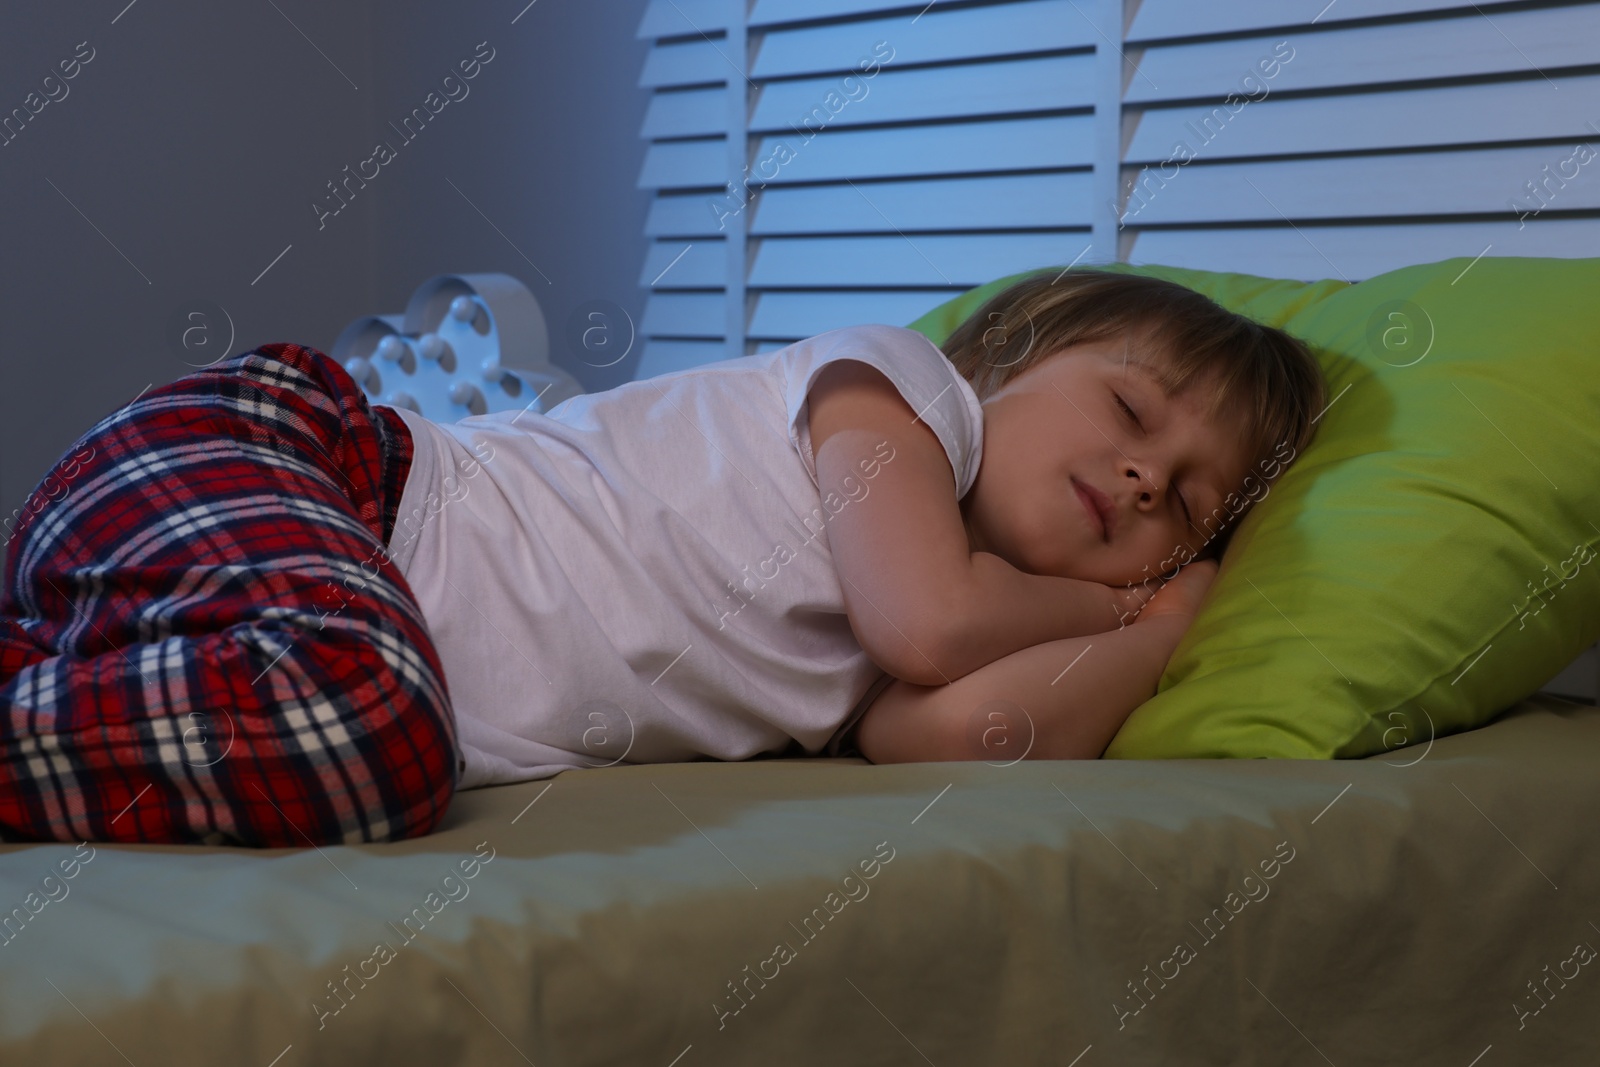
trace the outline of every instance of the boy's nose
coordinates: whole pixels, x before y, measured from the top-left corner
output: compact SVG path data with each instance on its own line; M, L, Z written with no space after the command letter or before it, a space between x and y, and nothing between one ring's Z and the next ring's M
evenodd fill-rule
M1143 471L1130 465L1125 471L1126 477L1133 481L1136 500L1141 501L1161 492L1161 484L1159 480L1159 472L1154 469Z

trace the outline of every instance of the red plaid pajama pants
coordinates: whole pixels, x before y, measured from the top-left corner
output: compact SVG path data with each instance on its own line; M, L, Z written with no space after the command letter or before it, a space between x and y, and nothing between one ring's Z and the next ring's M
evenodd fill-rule
M284 847L394 840L427 834L442 820L458 780L455 724L441 665L412 591L385 552L411 460L412 437L395 411L368 405L359 387L336 361L309 347L272 343L143 393L81 436L31 494L12 533L0 601L0 839L183 843Z

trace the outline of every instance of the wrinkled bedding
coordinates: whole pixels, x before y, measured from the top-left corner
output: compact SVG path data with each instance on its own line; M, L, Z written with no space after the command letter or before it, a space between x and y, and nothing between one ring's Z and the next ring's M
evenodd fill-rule
M550 780L459 792L440 832L397 844L272 851L168 846L19 845L0 848L0 1063L46 1067L97 1063L358 1064L988 1064L1560 1064L1597 1062L1600 858L1590 846L1600 815L1600 710L1539 695L1488 727L1358 761L1023 762L871 766L854 759L767 760L576 770Z

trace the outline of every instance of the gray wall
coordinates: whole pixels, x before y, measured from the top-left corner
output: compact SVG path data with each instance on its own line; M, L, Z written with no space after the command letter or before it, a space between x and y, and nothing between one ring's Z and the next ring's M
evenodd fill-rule
M644 1L537 2L512 24L521 4L494 1L317 4L299 0L204 2L191 0L98 0L85 5L8 5L0 17L0 115L18 106L85 40L95 53L72 80L48 85L55 96L0 153L0 517L10 516L77 436L150 385L169 382L219 354L177 345L172 323L205 300L226 310L234 329L229 354L284 339L329 350L343 325L358 315L401 311L414 286L437 272L505 271L529 284L552 326L553 358L593 391L629 380L639 352L609 368L590 367L564 343L564 323L586 301L607 300L638 321L644 300L638 285L648 195L634 188L644 147L637 135L648 95L636 86L647 45L632 38ZM407 145L389 129L483 41L495 50L492 62ZM312 204L343 169L367 158L380 136L397 146L396 158L320 227ZM211 344L227 344L228 324L216 319Z
M567 343L567 324L581 306L604 300L639 321L645 294L638 284L647 245L642 235L651 194L635 188L646 147L638 135L650 94L636 87L649 45L633 38L645 0L542 0L524 9L527 0L426 4L411 0L383 4L373 24L374 62L381 85L373 128L383 131L399 121L484 41L495 56L468 85L468 95L447 105L360 196L373 195L373 274L383 311L400 311L416 284L439 272L502 271L522 279L538 299L550 328L553 361L569 370L592 392L630 380L642 345L613 367ZM338 167L371 149L358 140ZM345 218L327 220L328 231Z

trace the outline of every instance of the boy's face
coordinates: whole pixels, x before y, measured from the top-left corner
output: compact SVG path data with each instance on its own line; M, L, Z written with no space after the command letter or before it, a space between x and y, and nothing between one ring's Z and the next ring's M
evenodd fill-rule
M1223 500L1241 486L1252 465L1238 428L1227 425L1225 411L1217 421L1206 421L1201 393L1193 387L1169 399L1158 382L1137 361L1154 362L1162 357L1120 337L1071 345L1039 361L983 402L984 434L980 470L961 506L972 550L993 552L1025 572L1094 581L1115 586L1146 580L1198 554L1228 513ZM1092 487L1111 501L1107 537L1076 486ZM1119 397L1138 418L1122 409Z

